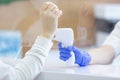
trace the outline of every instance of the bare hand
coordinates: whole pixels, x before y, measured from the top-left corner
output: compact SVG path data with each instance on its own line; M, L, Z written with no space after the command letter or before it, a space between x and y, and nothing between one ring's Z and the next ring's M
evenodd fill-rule
M41 8L40 13L40 19L42 28L42 32L41 35L48 38L52 39L53 36L58 26L58 18L62 15L62 11L58 9L58 8L54 3L50 2L45 2Z

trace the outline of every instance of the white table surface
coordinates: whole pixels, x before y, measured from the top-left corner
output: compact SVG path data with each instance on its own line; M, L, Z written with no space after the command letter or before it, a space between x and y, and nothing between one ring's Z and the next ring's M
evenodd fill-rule
M51 51L47 60L46 61L45 65L42 72L40 74L35 80L120 80L120 66L114 65L110 64L112 65L90 65L86 67L79 67L78 65L74 65L72 66L68 65L64 62L59 59L59 56L58 51Z

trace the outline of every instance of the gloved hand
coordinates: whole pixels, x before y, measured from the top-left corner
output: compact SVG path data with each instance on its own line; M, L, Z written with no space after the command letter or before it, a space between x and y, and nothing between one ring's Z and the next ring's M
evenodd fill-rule
M80 50L80 49L73 46L73 50L75 57L75 63L79 65L80 66L86 66L90 63L91 59L91 57L88 52L84 51L85 50Z
M80 66L86 66L90 63L91 59L91 56L85 51L79 49L74 46L70 46L66 48L64 48L62 47L62 43L59 43L58 48L59 46L60 55L60 59L64 60L64 61L68 60L71 56L70 52L71 53L73 50L75 57L75 63L79 65Z
M72 51L70 47L65 48L65 46L64 48L61 42L58 44L58 46L60 53L60 59L64 61L68 60L72 55L71 56L71 51Z

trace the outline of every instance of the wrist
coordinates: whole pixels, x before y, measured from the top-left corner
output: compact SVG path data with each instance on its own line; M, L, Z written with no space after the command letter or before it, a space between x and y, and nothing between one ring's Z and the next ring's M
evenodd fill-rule
M86 53L82 54L81 63L79 65L83 67L89 65L91 61L91 57L88 52L84 52Z
M74 51L73 51L75 55L75 63L78 64L78 65L83 67L89 65L91 61L91 56L87 51L81 50L77 48L74 48Z
M50 40L54 39L53 38L53 34L42 33L41 36L46 38Z

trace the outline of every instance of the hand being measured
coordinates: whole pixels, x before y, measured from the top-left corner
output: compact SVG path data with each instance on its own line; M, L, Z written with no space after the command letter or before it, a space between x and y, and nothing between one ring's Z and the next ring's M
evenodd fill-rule
M45 2L41 8L40 11L40 19L42 28L42 32L41 35L46 37L52 39L56 30L58 26L58 20L61 15L62 15L62 11L60 10L59 9L54 3L50 2Z

